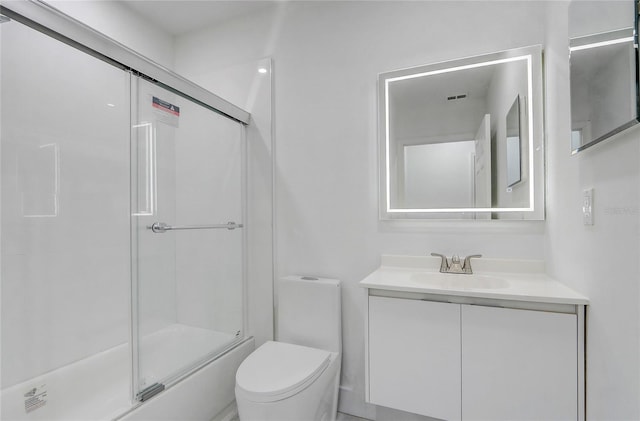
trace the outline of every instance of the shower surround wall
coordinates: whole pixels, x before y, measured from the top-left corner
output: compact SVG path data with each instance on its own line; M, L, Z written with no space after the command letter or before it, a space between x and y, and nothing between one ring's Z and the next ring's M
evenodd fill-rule
M12 22L3 25L2 42L3 68L2 79L2 389L126 342L129 338L129 183L129 75L69 47L60 48L59 42ZM64 66L55 66L61 60L74 64L72 73ZM117 368L126 379L129 369L126 365ZM29 54L24 54L25 45L29 45ZM56 97L58 102L42 100ZM28 84L16 82L28 79Z
M65 55L61 55L59 42L27 29L23 32L33 39L29 54L14 53L22 57L5 77L22 75L31 81L28 85L2 84L2 99L22 106L2 109L2 121L26 127L33 119L49 127L46 134L52 140L49 148L16 144L21 152L3 151L2 166L3 191L12 197L3 196L2 280L16 285L3 285L3 345L2 388L128 342L130 301L129 230L129 106L129 77L123 72L64 45ZM53 6L113 36L170 67L173 63L172 39L115 2L90 2L50 1ZM30 194L58 204L60 215L56 217L23 218L21 214ZM175 305L157 309L157 319L166 324L175 317ZM41 179L52 179L52 191L28 191L29 178L36 187ZM37 100L41 91L61 100L55 107ZM2 49L24 49L4 32ZM33 241L35 233L48 235L52 242ZM60 62L75 63L74 73L55 64ZM41 77L43 60L48 61L47 78ZM3 124L3 137L11 136L9 124ZM19 319L29 325L29 336L25 334ZM105 81L119 79L117 90ZM53 206L42 202L31 202L34 207ZM83 333L69 331L69 326L77 326ZM123 376L128 376L129 366L122 366ZM169 299L162 299L159 292L158 300L163 306ZM14 190L14 186L28 189L24 193ZM164 290L172 292L176 285L168 285ZM34 236L24 235L23 228L31 231ZM26 297L40 297L35 302ZM11 203L23 206L9 207ZM118 106L105 106L107 102Z
M24 47L5 30L2 39L5 54L21 55L21 59L4 62L5 79L27 78L31 84L2 83L3 101L21 106L3 107L3 139L22 136L21 132L12 132L12 127L29 126L32 120L47 128L44 134L35 129L33 135L34 147L21 142L2 152L3 196L2 275L3 283L3 353L2 388L124 343L129 339L130 276L129 261L129 132L129 75L32 30L25 29L20 33L31 38L29 55L19 53ZM176 320L176 305L170 301L177 285L159 273L155 315L156 328ZM139 20L140 31L132 44L151 45L151 39L158 36L149 24ZM160 42L154 41L156 47L152 52L161 60L169 62L174 54ZM38 100L43 92L60 100L55 106ZM112 6L105 6L115 19L126 15L125 11ZM73 63L74 73L55 63ZM78 5L90 15L101 11ZM47 78L42 78L43 62L47 62ZM41 137L50 138L50 145L41 146ZM28 336L24 330L18 319L29 325ZM50 186L44 192L42 180L50 180ZM36 235L45 236L51 241L36 240ZM126 21L132 24L135 18L128 17ZM125 378L130 368L123 367ZM166 273L175 275L175 268ZM41 190L31 191L31 185ZM60 2L59 6L72 2Z

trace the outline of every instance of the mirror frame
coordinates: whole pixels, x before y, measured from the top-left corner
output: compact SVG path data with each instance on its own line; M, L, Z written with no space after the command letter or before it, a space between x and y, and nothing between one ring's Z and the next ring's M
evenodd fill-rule
M505 219L528 220L544 220L545 210L544 133L542 59L542 47L538 45L526 47L475 56L385 72L378 75L378 100L379 200L379 217L383 220L396 220L400 219L417 220L451 219L456 220L468 219L489 220L493 221ZM527 143L529 150L529 173L522 175L523 180L530 181L529 206L516 208L439 208L431 209L395 208L391 207L389 160L389 105L388 94L389 84L394 81L490 65L508 62L526 59L528 67L528 94L521 108L527 111ZM491 219L493 213L497 218Z
M617 127L595 139L587 143L576 148L571 148L571 154L574 155L616 135L640 123L640 55L638 34L640 23L640 16L639 1L634 0L634 18L633 27L589 35L571 38L569 41L569 63L571 63L571 52L598 46L598 45L615 43L616 41L623 42L632 41L635 52L635 84L636 114L634 119ZM571 146L571 138L569 135L569 141ZM574 120L571 112L571 120Z

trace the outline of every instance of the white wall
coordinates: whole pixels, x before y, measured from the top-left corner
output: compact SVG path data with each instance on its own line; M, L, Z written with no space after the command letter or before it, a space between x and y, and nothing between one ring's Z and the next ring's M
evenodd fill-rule
M343 280L343 361L341 410L373 417L373 410L364 405L363 327L364 313L364 292L357 283L379 265L382 253L424 254L434 251L465 254L480 252L487 256L534 258L543 258L543 223L529 222L496 226L449 223L390 223L378 221L376 77L379 72L499 50L541 43L544 39L544 28L539 23L544 16L544 9L536 2L293 2L282 4L275 10L233 21L224 26L185 35L176 39L176 62L182 74L204 74L209 69L223 68L272 54L275 67L277 263L277 274L302 273L333 277Z
M568 22L569 27L568 29L570 38L585 36L616 30L633 27L633 22L634 6L632 1L620 0L573 0L566 2L569 3L568 19L562 23L563 27Z
M567 3L555 2L548 5L545 61L547 88L546 108L547 126L547 215L545 245L545 255L549 273L589 297L591 301L587 314L587 415L589 419L628 420L640 419L640 337L639 284L640 228L639 224L640 184L639 158L640 154L640 131L637 127L575 156L569 155L570 112L567 48ZM582 221L582 189L594 188L593 226L583 226Z
M84 1L62 0L44 0L50 5L64 13L102 33L167 68L173 68L173 62L174 41L172 36L156 25L151 23L131 9L127 7L122 3L115 1Z

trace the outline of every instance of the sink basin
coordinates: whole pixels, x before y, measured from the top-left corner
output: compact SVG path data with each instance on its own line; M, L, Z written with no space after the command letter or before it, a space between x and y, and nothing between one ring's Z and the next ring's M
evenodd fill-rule
M508 281L504 279L490 276L474 274L469 275L465 274L453 274L434 272L419 272L411 275L411 280L423 284L424 286L442 289L497 289L509 287Z

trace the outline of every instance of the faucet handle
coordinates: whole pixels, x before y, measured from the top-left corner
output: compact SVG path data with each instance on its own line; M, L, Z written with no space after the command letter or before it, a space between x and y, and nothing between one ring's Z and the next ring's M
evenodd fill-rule
M475 255L470 255L465 257L464 262L462 268L464 272L468 274L472 274L471 261L472 258L479 258L483 256L481 254L477 254Z
M454 273L458 274L460 273L464 273L463 267L461 264L460 259L458 255L454 254L451 259L447 273Z
M441 259L441 261L440 272L444 272L448 271L449 267L449 264L446 256L442 254L436 253L431 253L431 256L438 257L442 258Z

